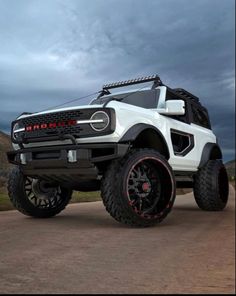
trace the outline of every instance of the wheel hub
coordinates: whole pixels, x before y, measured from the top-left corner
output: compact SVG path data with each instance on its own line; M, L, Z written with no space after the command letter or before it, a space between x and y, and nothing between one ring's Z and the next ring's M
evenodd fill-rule
M149 192L150 188L150 184L148 182L144 182L142 185L142 190L145 192Z
M24 186L25 192L29 200L35 207L43 209L52 209L58 207L63 201L61 188L43 180L35 179L34 179L30 177L26 177Z
M144 161L139 163L133 167L128 178L128 194L129 202L133 209L140 214L144 214L147 215L152 212L159 200L160 196L160 184L159 179L160 181L159 173L151 162L146 162Z
M57 189L52 187L49 186L51 185L47 182L42 180L33 179L32 184L32 190L36 197L42 200L47 200L56 195Z

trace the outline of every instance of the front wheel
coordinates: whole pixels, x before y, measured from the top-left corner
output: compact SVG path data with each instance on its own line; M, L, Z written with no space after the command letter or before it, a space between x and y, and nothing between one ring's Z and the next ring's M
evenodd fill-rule
M175 179L171 168L165 158L156 151L148 149L132 150L123 158L112 163L103 177L101 189L101 195L105 206L110 215L118 221L133 226L150 226L160 222L165 218L170 211L173 205L175 197Z
M35 217L40 218L46 218L51 217L57 214L63 210L69 202L71 198L72 192L71 190L50 184L50 183L43 180L33 178L23 175L19 168L17 167L11 171L8 182L8 191L10 199L15 208L22 213L26 215Z

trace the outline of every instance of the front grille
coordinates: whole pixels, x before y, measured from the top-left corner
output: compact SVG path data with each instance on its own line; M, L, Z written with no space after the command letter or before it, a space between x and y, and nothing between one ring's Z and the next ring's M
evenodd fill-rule
M70 120L79 120L88 119L89 117L89 112L85 112L80 110L73 110L75 111L70 111L58 112L41 115L34 116L22 119L22 122L25 127L43 124L55 123L62 122L66 122ZM83 131L83 127L78 125L74 126L58 126L54 128L51 128L39 129L27 132L26 130L24 133L24 137L28 139L31 138L43 137L56 135L61 134L70 134L74 136L79 136L79 134Z
M67 123L68 121L79 120L89 120L93 114L99 110L105 110L106 109L101 108L87 108L89 109L71 110L44 114L31 116L17 120L18 121L13 122L12 127L16 122L20 122L24 128L31 126L40 125L44 124L48 126L47 127L29 131L26 130L18 133L16 138L12 137L12 141L16 143L27 142L34 139L47 138L51 136L58 136L68 134L74 136L75 138L84 137L88 137L100 135L104 135L113 132L114 128L112 123L102 132L98 132L92 129L89 123L85 124L71 125L66 124L65 126L48 127L50 123ZM107 107L106 111L110 117L115 117L111 115L114 114L113 110Z

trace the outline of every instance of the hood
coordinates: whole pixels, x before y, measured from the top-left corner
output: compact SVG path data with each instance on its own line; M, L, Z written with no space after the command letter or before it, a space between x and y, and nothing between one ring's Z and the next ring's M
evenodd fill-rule
M96 105L81 105L72 107L60 108L52 109L39 112L32 113L28 114L23 114L16 118L18 119L27 118L33 116L48 114L59 112L75 110L88 109L93 109L98 108L103 106L98 104Z

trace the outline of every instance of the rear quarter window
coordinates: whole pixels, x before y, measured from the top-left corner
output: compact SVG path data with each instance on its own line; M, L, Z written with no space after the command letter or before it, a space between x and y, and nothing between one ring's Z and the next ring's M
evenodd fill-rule
M203 108L202 108L192 105L192 111L193 123L209 129L211 128L210 122L207 110Z

